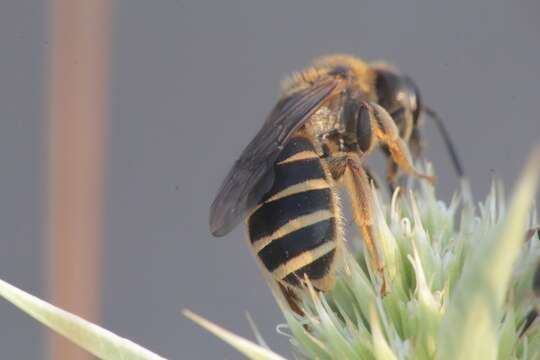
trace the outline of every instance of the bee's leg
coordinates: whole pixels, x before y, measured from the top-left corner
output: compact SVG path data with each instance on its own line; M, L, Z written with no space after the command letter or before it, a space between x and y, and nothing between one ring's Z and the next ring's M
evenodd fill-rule
M399 175L399 168L397 163L392 159L391 154L387 146L384 145L381 147L384 154L387 158L387 181L390 194L393 194L395 190L399 185L399 181L401 177ZM422 155L423 145L420 132L420 129L415 127L412 131L408 142L410 151L414 159L418 158Z
M399 168L397 163L389 156L387 160L387 177L388 187L391 195L392 194L393 194L396 189L399 185Z
M401 107L395 111L391 113L391 117L394 121L399 131L399 135L405 142L409 142L411 138L414 127L414 122L412 113L407 108Z
M378 190L380 182L378 176L374 173L365 165L362 166L362 167L367 176L370 183L374 183L373 184Z
M390 194L393 194L395 190L399 185L399 168L397 163L392 159L390 151L385 144L381 144L380 148L382 152L386 158L386 178L388 189Z
M402 107L391 113L391 117L394 121L399 131L399 135L404 141L406 143L412 144L413 138L413 134L419 135L414 123L413 117L411 112L405 108ZM386 145L382 145L381 149L387 160L387 181L390 194L393 194L395 190L399 185L400 176L398 164L393 160L389 149ZM415 158L420 154L413 151L413 152Z
M420 129L416 126L412 131L411 136L408 143L413 157L416 158L420 157L422 154L424 145L422 139Z
M345 171L347 154L343 152L336 153L329 157L324 158L327 164L333 179L337 180L341 179Z
M374 200L367 174L363 168L358 155L353 153L348 155L345 161L345 181L350 197L353 210L353 218L360 230L363 237L364 243L371 259L373 268L379 273L382 279L381 294L386 294L386 283L384 274L383 263L378 250L374 232L374 215L373 204Z
M290 308L296 313L302 316L304 313L300 306L299 305L300 300L299 299L295 292L291 289L278 282L279 289L280 289L282 293Z
M525 317L521 326L521 331L520 329L519 336L521 337L527 333L527 332L533 325L536 321L538 317L538 311L534 308L530 310L529 311Z
M325 159L333 179L337 180L341 179L345 171L346 167L346 160L349 155L347 153L341 152L333 156L324 158ZM376 188L379 188L380 181L379 177L368 168L367 165L362 165L362 167L367 176L370 183L373 183Z
M378 139L387 145L389 151L393 161L397 163L399 167L407 173L413 176L424 179L432 183L434 182L434 177L423 174L417 171L412 164L412 158L406 143L404 141L399 135L399 131L394 121L385 109L375 103L369 103L364 107L365 111L369 111L373 116L375 126L375 133Z

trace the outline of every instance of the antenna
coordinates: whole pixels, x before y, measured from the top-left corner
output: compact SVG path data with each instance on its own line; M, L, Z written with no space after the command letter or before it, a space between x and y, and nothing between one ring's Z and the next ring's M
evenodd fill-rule
M463 178L464 176L464 172L462 164L458 156L449 134L442 120L434 110L428 107L424 106L423 110L435 123L444 141L458 177Z

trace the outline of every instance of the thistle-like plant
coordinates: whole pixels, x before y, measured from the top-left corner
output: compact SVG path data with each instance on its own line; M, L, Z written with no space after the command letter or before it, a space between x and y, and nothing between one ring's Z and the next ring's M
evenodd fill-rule
M539 225L534 211L530 211L540 173L540 148L531 158L507 209L501 186L495 184L485 201L474 207L463 190L448 205L436 199L433 188L422 184L414 190L404 191L388 200L376 191L376 221L377 237L384 262L388 291L383 297L378 277L361 248L359 239L349 239L335 288L327 294L316 293L309 285L298 300L304 315L291 311L273 282L268 281L286 321L280 328L289 338L297 359L540 359L540 328L535 322L538 314L534 286L540 287L540 244L539 233L526 231ZM0 295L36 319L100 358L107 359L163 359L156 354L93 324L53 306L0 280ZM246 340L186 310L184 314L230 344L251 359L285 359L269 349L256 331L257 344Z
M535 211L530 211L540 170L540 157L536 153L516 187L510 206L506 208L502 187L495 182L486 200L474 207L466 191L462 191L448 204L437 200L432 187L422 184L416 189L393 195L392 199L381 200L381 194L376 191L376 228L389 290L384 296L380 294L378 277L365 253L357 245L360 239L351 239L334 290L326 294L317 293L309 285L300 300L303 316L289 310L277 289L270 283L271 287L286 320L281 329L289 338L297 358L302 359L540 359L540 328L534 324L536 313L533 279L540 257L540 244L537 234L526 240L527 229L538 226ZM239 338L187 311L187 316L225 340L252 359L283 359L265 347L263 341L258 345Z

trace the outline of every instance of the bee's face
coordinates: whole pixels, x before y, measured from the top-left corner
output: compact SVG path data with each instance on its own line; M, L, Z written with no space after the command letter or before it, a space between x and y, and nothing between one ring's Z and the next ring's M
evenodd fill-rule
M405 109L411 112L414 123L417 123L422 107L420 94L417 85L407 76L402 75L391 69L385 67L375 68L376 74L375 88L378 99L378 103L386 109L391 115L401 109Z

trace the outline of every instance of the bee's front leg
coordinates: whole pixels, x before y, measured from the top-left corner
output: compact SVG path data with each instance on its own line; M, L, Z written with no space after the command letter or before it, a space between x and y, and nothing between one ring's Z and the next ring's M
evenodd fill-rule
M412 131L411 135L408 142L410 150L414 158L419 158L422 154L424 145L422 139L421 130L417 127L415 127Z
M403 141L409 145L409 149L413 154L415 159L418 157L420 153L419 144L416 139L419 135L418 128L415 126L413 116L411 111L405 107L401 107L391 113L390 116L394 121L398 130L399 136ZM392 155L388 147L384 143L381 148L381 149L386 158L387 164L387 182L390 193L393 194L395 190L399 185L399 181L401 177L399 173L399 165L392 159ZM415 147L413 151L412 147L414 142ZM415 138L413 142L413 134Z
M372 116L376 137L387 146L393 161L395 161L402 170L411 175L429 181L430 183L434 183L434 177L427 175L421 173L415 169L412 163L412 158L408 147L404 140L400 137L398 128L390 115L384 108L375 103L364 103L362 109Z

